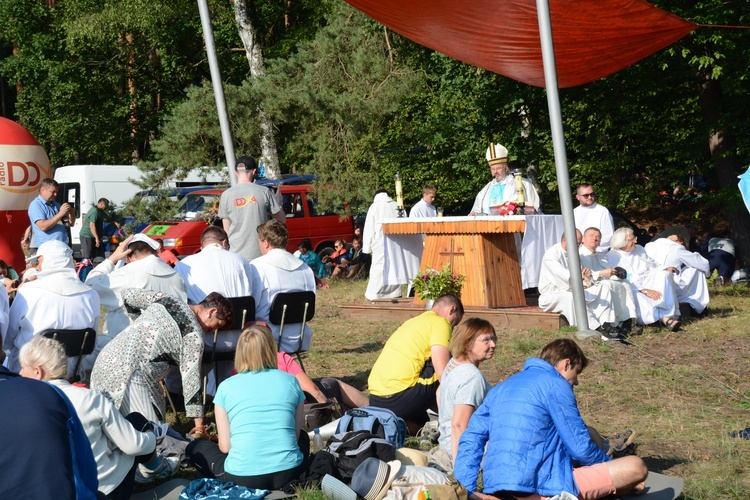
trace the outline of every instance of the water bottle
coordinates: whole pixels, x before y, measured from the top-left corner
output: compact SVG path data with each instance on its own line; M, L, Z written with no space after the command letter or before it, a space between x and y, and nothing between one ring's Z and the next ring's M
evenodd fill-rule
M315 427L314 431L314 435L312 441L312 450L311 448L312 453L316 453L324 448L324 441L320 433L320 429Z

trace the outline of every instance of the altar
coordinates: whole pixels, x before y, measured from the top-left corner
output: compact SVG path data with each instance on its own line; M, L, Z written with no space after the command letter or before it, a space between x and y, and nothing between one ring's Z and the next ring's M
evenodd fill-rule
M385 260L385 284L406 284L420 271L428 268L441 269L447 264L451 264L452 273L467 276L460 298L465 305L494 308L526 306L524 288L537 287L542 258L547 248L559 242L563 232L562 215L531 215L527 216L486 216L466 217L406 218L386 219L383 224ZM414 302L421 302L417 296Z

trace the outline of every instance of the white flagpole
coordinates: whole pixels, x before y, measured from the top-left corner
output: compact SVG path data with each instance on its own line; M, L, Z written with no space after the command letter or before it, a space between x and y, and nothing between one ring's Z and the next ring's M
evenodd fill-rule
M563 219L574 304L579 337L598 336L598 333L594 332L589 329L582 279L580 275L580 263L573 210L569 176L558 89L554 48L548 0L536 0L547 96L560 200L561 210Z

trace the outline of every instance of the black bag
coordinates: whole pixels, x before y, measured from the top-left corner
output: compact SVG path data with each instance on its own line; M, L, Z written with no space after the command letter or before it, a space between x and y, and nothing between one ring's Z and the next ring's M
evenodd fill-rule
M308 432L312 432L314 429L319 428L341 417L341 408L335 398L333 398L325 403L304 404L304 429Z
M356 468L366 459L372 457L377 458L386 462L395 460L395 449L386 439L379 437L368 431L354 431L335 435L330 439L326 450L336 458L337 466L341 479L348 483L351 479Z

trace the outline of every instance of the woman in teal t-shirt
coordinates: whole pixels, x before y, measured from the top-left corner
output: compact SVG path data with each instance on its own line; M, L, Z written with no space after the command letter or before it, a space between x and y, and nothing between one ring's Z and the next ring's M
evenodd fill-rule
M219 444L210 441L196 440L188 445L186 452L188 458L203 476L252 488L280 489L304 473L309 452L309 440L306 433L302 431L304 395L295 377L277 369L277 352L272 333L267 327L256 325L243 331L237 343L235 366L238 374L219 384L214 401Z

